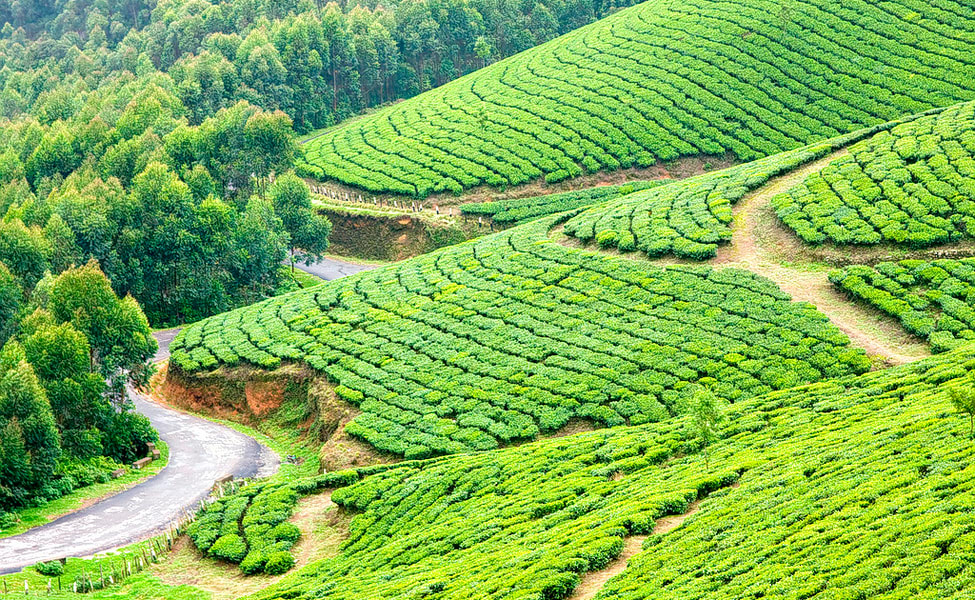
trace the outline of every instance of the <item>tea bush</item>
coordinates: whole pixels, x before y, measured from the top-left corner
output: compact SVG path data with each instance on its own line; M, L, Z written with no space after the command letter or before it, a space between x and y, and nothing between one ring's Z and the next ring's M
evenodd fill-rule
M975 259L948 260L943 259L929 262L918 260L880 263L874 267L853 266L829 273L832 283L856 300L863 301L898 319L906 331L929 341L933 352L942 352L975 339Z

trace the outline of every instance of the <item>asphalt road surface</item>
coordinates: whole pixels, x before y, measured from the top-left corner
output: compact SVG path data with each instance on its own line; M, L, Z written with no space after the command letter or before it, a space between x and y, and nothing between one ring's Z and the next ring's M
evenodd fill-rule
M269 476L279 467L279 456L253 439L224 426L162 406L142 395L130 390L138 412L147 416L170 449L170 462L154 477L128 490L17 536L0 539L0 574L11 573L38 562L68 557L81 557L127 545L162 532L185 511L192 512L209 493L216 479L231 474L240 477ZM169 343L177 331L171 330L155 334L160 345L159 361L167 358Z
M302 263L296 263L295 266L298 269L330 281L362 271L375 268L375 265L366 265L351 263L335 259L327 258L322 258L321 260L310 265L306 265Z

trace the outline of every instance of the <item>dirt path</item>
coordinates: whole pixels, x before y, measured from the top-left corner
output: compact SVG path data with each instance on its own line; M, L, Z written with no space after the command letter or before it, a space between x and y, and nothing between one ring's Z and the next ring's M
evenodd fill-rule
M732 243L719 248L713 264L746 269L770 279L794 299L811 303L858 346L887 365L903 364L930 355L927 345L904 331L896 321L874 309L857 304L848 299L828 282L828 267L804 262L800 264L786 262L790 257L802 261L802 246L798 239L779 222L770 204L773 197L788 190L808 176L849 151L843 149L775 179L744 198L734 208Z
M624 548L619 556L602 570L586 573L568 600L592 600L598 593L610 579L624 571L630 558L642 551L642 546L648 535L639 535L626 538L624 542ZM687 510L682 514L663 517L657 520L652 534L662 535L670 532L682 525L687 518L699 511L701 500L697 500L689 505Z

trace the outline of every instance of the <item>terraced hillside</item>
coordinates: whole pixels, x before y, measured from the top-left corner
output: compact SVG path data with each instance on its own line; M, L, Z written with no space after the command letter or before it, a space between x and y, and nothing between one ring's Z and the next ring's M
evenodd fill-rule
M920 248L975 238L975 103L965 103L938 114L913 120L851 146L848 154L834 161L786 193L772 200L778 216L807 243L874 245L882 243L914 248Z
M648 165L690 155L733 155L745 162L934 107L944 106L975 97L975 15L969 2L901 0L880 3L867 0L788 2L753 0L731 3L714 0L651 0L404 102L323 133L306 144L306 173L372 191L418 196L443 191L458 192L476 185L509 186L540 178L555 182L587 172Z
M657 268L561 246L545 238L554 221L548 218L478 240L211 318L184 329L174 342L171 361L177 375L242 364L274 369L284 361L302 361L329 378L338 396L364 411L345 430L380 449L410 458L484 449L558 430L574 417L583 417L602 425L637 424L669 417L689 384L711 381L723 397L734 400L799 384L866 370L870 364L862 350L850 348L848 339L811 306L792 302L771 283L744 271L697 267Z
M852 266L830 274L830 280L838 287L855 299L869 304L898 319L906 330L929 341L934 351L941 352L975 340L975 259L950 260L944 259L930 262L919 260L906 260L895 263L881 263L873 267L863 266Z
M332 493L332 500L355 515L339 556L309 566L254 596L257 600L331 598L566 599L588 571L603 569L633 539L646 539L623 573L608 582L597 598L968 598L975 580L971 556L975 534L975 446L968 437L968 419L954 415L944 392L975 366L975 346L894 369L763 395L728 407L725 422L706 462L686 420L599 431L517 447L394 468ZM700 509L673 532L654 535L656 518L684 513L698 499Z

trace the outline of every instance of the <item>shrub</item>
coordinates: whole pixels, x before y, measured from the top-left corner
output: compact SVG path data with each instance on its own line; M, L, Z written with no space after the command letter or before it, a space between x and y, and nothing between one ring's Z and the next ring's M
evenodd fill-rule
M48 562L37 563L33 568L40 574L47 577L61 577L64 573L64 565L59 561L52 561Z
M251 550L240 564L240 569L244 574L249 575L260 573L264 571L265 565L267 562L267 558L262 550Z
M300 529L292 523L285 522L277 525L270 531L269 535L277 541L286 541L292 543L296 542L299 538L301 534Z
M266 574L273 575L277 575L285 573L294 566L295 561L291 554L285 551L277 551L269 555L264 570Z
M238 563L242 561L247 553L247 546L243 538L236 534L226 534L217 539L210 548L208 553L214 557L229 562Z

